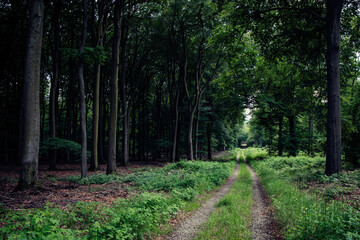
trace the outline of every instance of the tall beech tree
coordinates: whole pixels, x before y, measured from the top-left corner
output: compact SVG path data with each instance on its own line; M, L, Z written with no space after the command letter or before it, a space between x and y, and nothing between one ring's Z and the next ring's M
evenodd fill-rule
M122 150L121 165L126 166L129 164L129 141L130 113L130 109L128 96L127 92L126 75L126 59L127 43L128 37L129 23L128 14L122 18L124 18L121 24L120 56L121 74L119 78L119 86L121 102L122 124ZM121 7L124 8L124 0L121 0Z
M98 169L99 156L98 152L99 144L99 129L100 107L100 94L101 72L101 62L97 59L95 66L95 77L94 86L93 109L93 113L92 146L92 150L90 170L93 171ZM104 26L106 22L105 7L106 2L103 0L99 0L101 1L97 1L98 16L98 20L96 32L97 36L96 37L96 46L99 50L103 50L105 30L104 32ZM95 0L93 0L92 5L95 9Z
M57 95L59 77L60 65L60 25L59 21L61 10L62 4L62 0L56 0L54 4L54 10L52 22L52 29L53 35L54 47L52 55L53 67L53 71L51 79L50 97L49 106L49 117L50 131L49 135L51 139L56 137L56 112L57 106L56 108L58 102ZM57 168L56 163L56 149L50 149L49 154L49 169L54 170Z
M29 3L29 19L28 32L24 73L24 82L22 100L23 120L23 139L21 155L21 166L20 179L17 188L19 190L25 189L37 183L38 179L38 165L40 126L40 107L39 102L40 80L40 73L41 53L44 17L44 4L42 0L31 0Z
M118 96L118 80L119 64L120 44L121 36L120 27L122 0L116 0L115 4L114 13L114 31L112 51L111 81L110 84L110 108L109 131L108 158L107 165L107 174L111 174L116 172L116 164L117 142L116 136L117 134Z
M84 53L87 35L88 10L88 4L87 0L83 0L83 23L82 30L81 41L79 49L79 56L78 75L80 94L80 118L81 140L81 178L87 178L87 146L86 115L85 83L84 78L84 63L82 54Z
M326 22L326 33L327 49L326 56L327 78L328 105L327 122L327 143L326 166L326 174L330 175L341 171L341 109L340 86L340 24L341 14L344 2L343 0L327 0L326 9L327 9Z

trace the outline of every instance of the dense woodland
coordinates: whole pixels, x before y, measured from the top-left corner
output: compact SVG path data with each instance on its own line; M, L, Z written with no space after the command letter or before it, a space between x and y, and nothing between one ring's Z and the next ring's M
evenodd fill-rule
M210 0L189 1L185 0L122 0L44 1L40 0L20 1L6 0L0 2L0 99L0 162L5 165L21 165L20 189L36 184L38 164L48 164L50 169L56 169L59 164L81 161L81 176L86 179L88 170L96 170L100 164L107 163L107 174L115 173L117 164L125 166L134 161L177 161L181 159L212 159L212 152L232 148L244 142L254 146L267 147L270 154L296 156L300 151L311 156L318 154L326 155L326 174L341 172L341 162L348 162L356 166L360 164L360 54L360 31L359 0L329 0L277 1L237 0L232 1Z

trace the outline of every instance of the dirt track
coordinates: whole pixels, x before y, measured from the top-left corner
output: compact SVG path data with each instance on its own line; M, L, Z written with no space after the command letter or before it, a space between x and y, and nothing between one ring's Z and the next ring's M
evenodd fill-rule
M207 200L197 211L184 221L177 226L170 236L165 239L187 240L194 239L197 235L200 229L201 225L205 223L208 219L210 215L216 208L216 203L226 195L232 186L235 182L238 176L239 172L239 153L237 159L237 163L235 171L232 176L228 179L227 183L218 190L211 199Z

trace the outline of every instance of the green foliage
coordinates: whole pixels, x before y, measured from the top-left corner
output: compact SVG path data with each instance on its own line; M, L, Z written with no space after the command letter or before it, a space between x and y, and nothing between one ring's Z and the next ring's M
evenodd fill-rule
M262 161L250 161L251 164L262 179L263 184L271 197L273 205L276 207L276 213L278 217L285 225L285 234L287 239L357 239L360 235L360 215L358 211L343 203L332 201L333 198L337 198L351 189L356 189L360 184L360 175L359 171L355 171L329 176L324 175L325 158L321 157L317 157L313 158L305 156L300 156L296 157L268 157ZM327 183L326 187L317 195L313 196L299 190L290 183L293 182L302 186L311 181L312 182ZM246 156L251 155L251 153L245 151Z
M85 47L84 49L84 53L80 54L78 49L70 48L62 48L61 50L63 55L68 57L81 58L83 59L85 63L90 64L96 64L105 65L106 62L109 57L109 52L106 51L104 47L96 46L98 47Z
M97 184L103 184L115 182L119 182L123 179L122 178L120 175L114 174L109 174L101 173L99 174L91 175L86 178L81 179L81 176L72 176L60 178L60 180L65 181L67 181L84 185Z
M297 157L269 157L261 163L263 166L276 172L277 175L282 178L298 184L299 187L308 187L311 183L326 184L324 188L317 188L313 189L317 194L322 196L327 200L341 198L342 195L347 194L360 187L360 170L347 171L329 176L325 175L324 169L325 169L325 157L316 157L312 158L307 156L299 156Z
M246 148L244 154L245 152L245 154L247 161L263 159L268 156L268 154L265 148L257 148L249 147L251 148ZM241 155L240 155L241 157L243 156Z
M47 205L42 209L37 209L17 211L8 211L4 218L6 225L0 228L0 238L3 239L49 239L77 239L76 235L78 232L63 226L62 220L65 215L64 211L63 211L58 208L51 205Z
M168 221L170 217L174 215L179 209L177 205L169 199L160 194L154 193L142 193L128 200L122 199L116 202L112 208L109 208L102 210L108 219L107 223L103 224L96 220L89 229L88 239L143 239L144 233L147 233L157 228L159 224Z
M270 168L267 161L253 161L252 165L261 178L265 188L269 194L273 204L276 209L276 214L280 221L285 224L284 232L287 239L358 239L360 236L360 213L347 205L339 202L333 201L328 203L324 200L317 198L299 190L287 181L279 177L275 170Z
M317 157L313 158L305 156L299 156L297 157L269 157L262 163L267 167L274 170L281 176L296 182L303 182L319 180L324 176L325 176L324 172L325 166L325 157Z
M165 223L184 206L194 200L197 195L205 190L212 190L224 181L229 176L234 165L234 161L214 162L203 162L181 161L174 164L170 164L162 169L143 169L125 178L126 182L130 181L141 190L145 190L127 199L121 199L108 206L103 204L90 202L78 202L69 206L68 210L52 205L48 205L41 209L32 209L16 211L9 211L0 206L0 212L4 225L0 230L0 239L102 239L141 239L158 231L159 225ZM116 175L96 174L82 181L79 177L69 177L61 179L84 184L98 184L123 181L123 177ZM168 191L170 194L146 192L146 190L160 191ZM235 155L231 155L233 161Z
M49 138L41 142L40 147L40 155L46 154L47 153L49 149L62 149L67 150L74 153L75 155L76 156L80 158L81 156L81 146L80 144L73 141L68 140L55 137L56 138ZM87 154L87 158L89 159L91 155L90 151L88 151Z
M215 162L198 162L181 160L179 163L171 164L161 169L157 169L152 171L134 173L128 176L123 180L126 182L132 182L136 186L143 189L154 191L170 191L175 189L180 191L190 188L200 190L210 190L223 183L230 174L231 170L234 166L234 162L227 162L223 163Z

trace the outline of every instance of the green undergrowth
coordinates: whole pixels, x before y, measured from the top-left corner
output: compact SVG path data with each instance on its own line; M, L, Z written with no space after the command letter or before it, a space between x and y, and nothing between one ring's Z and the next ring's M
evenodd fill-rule
M268 155L268 154L265 148L257 148L250 147L248 148L244 149L247 161L250 161L256 159L263 159L267 157ZM240 156L242 160L242 153Z
M321 186L316 188L312 188L311 191L315 192L316 194L321 195L327 200L338 199L347 194L351 194L356 189L360 187L360 170L347 171L329 176L326 175L324 171L325 167L325 157L317 157L299 156L297 157L268 157L262 164L268 168L274 170L281 178L289 180L297 184L301 188L307 188L310 186ZM353 202L353 206L359 206L360 202Z
M3 209L0 213L0 239L128 239L145 239L158 234L162 234L160 225L166 225L170 218L176 214L180 209L189 208L193 209L192 205L196 202L196 196L207 190L213 190L225 181L232 171L236 162L232 161L222 163L216 162L203 162L181 161L175 164L171 164L161 169L152 169L131 174L127 177L121 177L103 181L125 181L134 185L139 190L130 198L117 200L110 206L101 203L81 202L71 205L67 210L54 205L48 205L43 208L14 211ZM103 174L96 178L106 178Z
M244 239L242 240L251 239L251 210L253 202L252 199L252 181L250 173L245 165L242 161L240 165L238 178L226 196L217 203L217 209L212 213L202 231L198 235L197 239L226 239L228 240L235 239L233 240Z
M191 200L197 193L211 190L223 183L230 174L235 165L235 161L229 161L221 163L219 162L205 162L185 161L181 161L174 164L170 164L161 169L156 169L152 171L138 172L131 174L124 178L124 182L132 182L133 186L146 190L157 191L161 190L164 191L179 191L179 194L184 194L184 198Z
M116 174L109 174L101 173L97 174L91 175L86 178L81 179L80 175L64 177L59 179L59 180L63 181L67 181L84 185L99 184L103 184L117 182L121 182L123 178L123 176Z
M310 194L299 189L297 183L304 183L308 181L317 181L330 182L339 177L335 175L330 177L324 175L324 158L311 158L302 156L293 158L281 157L269 157L262 161L251 161L251 164L261 178L264 186L270 197L275 208L277 217L283 225L284 234L287 239L360 239L360 213L356 210L348 205L343 203L325 198L320 195Z

